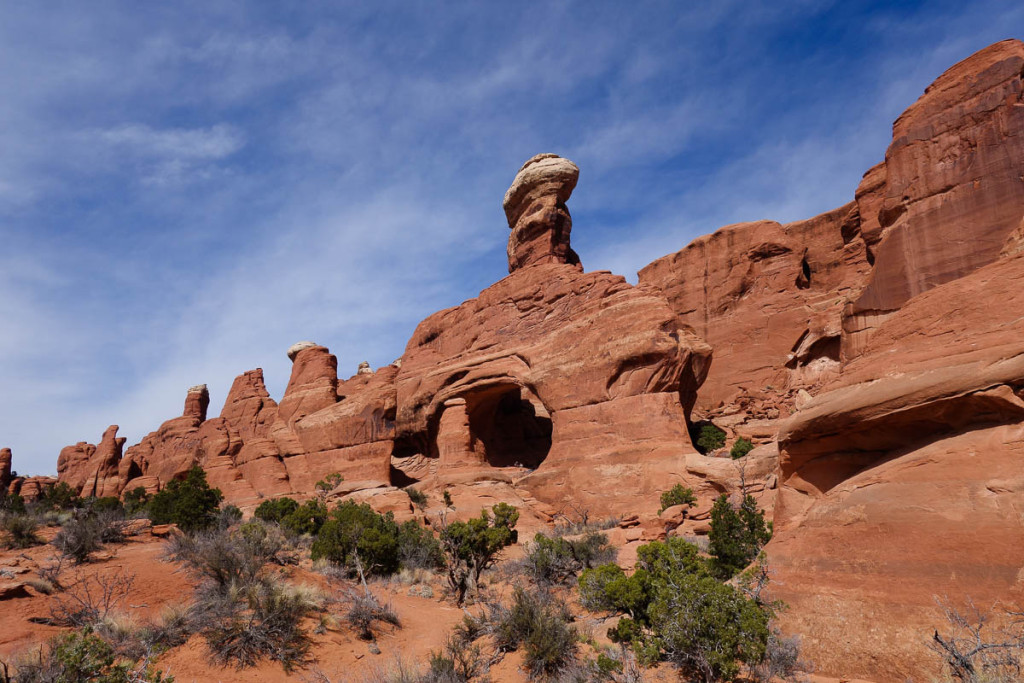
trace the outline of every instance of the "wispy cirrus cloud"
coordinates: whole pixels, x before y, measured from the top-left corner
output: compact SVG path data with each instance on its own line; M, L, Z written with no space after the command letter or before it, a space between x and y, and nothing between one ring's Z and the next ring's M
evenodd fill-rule
M602 2L552 2L539 9L451 2L444 9L412 3L313 3L285 10L264 3L204 1L139 6L115 1L97 6L11 4L0 12L0 87L0 322L0 445L12 446L19 471L51 472L60 446L96 437L113 422L132 443L178 412L187 386L208 382L216 408L237 373L262 365L272 392L280 396L288 375L287 345L307 337L328 345L339 357L342 375L364 359L381 366L399 356L416 323L434 310L462 302L505 274L502 194L522 160L540 151L561 152L581 164L581 181L572 200L575 245L587 267L631 274L650 261L727 222L757 218L796 219L826 210L849 199L861 172L882 157L892 119L946 66L1024 22L1015 0L981 0L969 7L947 0L920 7L821 2L620 5Z

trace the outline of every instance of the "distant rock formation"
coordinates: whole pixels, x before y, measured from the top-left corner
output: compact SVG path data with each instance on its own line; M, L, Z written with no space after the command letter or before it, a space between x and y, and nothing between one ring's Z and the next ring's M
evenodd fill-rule
M12 462L12 453L11 448L4 448L0 449L0 491L6 491L9 487L13 479Z
M116 436L119 426L111 425L103 434L98 446L81 441L73 446L66 447L60 452L57 463L58 480L65 482L84 496L116 496L122 491L121 482L118 477L118 469L122 456L125 438Z

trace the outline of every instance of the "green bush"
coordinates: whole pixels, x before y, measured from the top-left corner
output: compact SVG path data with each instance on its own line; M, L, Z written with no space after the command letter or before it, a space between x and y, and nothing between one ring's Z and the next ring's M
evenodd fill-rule
M739 673L741 662L751 664L759 662L764 656L769 633L769 613L732 586L718 582L713 577L685 574L672 581L671 590L659 590L648 611L651 628L667 658L689 675L706 681L731 680Z
M730 503L728 495L722 494L716 501L712 509L709 537L709 552L712 556L712 568L716 576L723 580L728 580L748 566L757 556L761 548L771 539L771 525L765 520L763 511L759 510L754 496L746 495L738 508Z
M677 505L686 505L690 507L696 504L697 499L692 489L685 487L678 483L667 491L663 492L660 498L661 506L659 514L668 508Z
M323 479L316 482L315 486L318 496L324 499L339 485L344 481L344 477L339 473L334 472L328 475Z
M695 445L700 452L705 454L719 449L724 447L726 439L726 433L716 426L710 423L705 423L700 428L698 438Z
M651 584L649 574L642 568L637 568L633 575L627 576L619 566L612 564L607 564L582 572L578 582L582 604L588 609L595 611L621 612L635 619L644 619L646 609L650 601Z
M13 680L22 683L173 683L173 677L164 675L159 671L148 670L145 666L135 671L128 664L118 662L113 648L89 628L85 628L56 636L51 640L45 653L21 663Z
M139 486L125 493L123 497L123 504L125 511L128 515L133 515L145 511L152 497L143 486Z
M512 605L501 617L495 627L494 640L499 650L510 651L523 647L525 665L531 677L552 676L562 670L573 661L577 646L577 633L568 623L571 617L566 607L549 594L527 591L522 588L516 588Z
M155 524L175 524L184 531L194 531L209 528L217 522L216 514L223 496L219 489L212 488L208 485L205 472L197 465L191 468L184 479L171 481L153 497L148 506L150 517Z
M334 564L346 568L353 577L359 568L367 575L387 575L395 573L399 567L399 528L390 512L384 515L377 513L367 503L357 504L351 501L346 501L336 506L320 529L312 546L312 560L325 559Z
M590 532L578 539L568 539L560 537L549 537L539 533L535 535L533 542L527 550L524 565L533 579L543 583L558 583L573 579L579 572L614 560L616 553L615 549L611 547L605 534Z
M286 497L263 501L255 510L254 515L261 520L269 522L281 523L284 518L299 508L298 502L291 498Z
M20 494L9 494L5 487L0 487L0 513L6 512L16 514L24 514L26 511L24 499Z
M11 549L21 549L39 545L43 542L37 534L38 522L34 516L23 514L6 514L0 522L0 528L4 533L4 547Z
M440 536L449 586L455 595L460 606L470 585L477 585L482 572L493 564L500 550L517 542L519 534L514 530L520 514L516 508L504 503L497 503L490 513L483 509L479 517L463 522L454 522L442 529Z
M58 482L57 484L48 486L44 488L34 502L35 507L41 510L71 510L79 508L83 505L83 501L76 491L65 482Z
M93 512L109 512L123 514L124 508L120 499L115 496L108 496L99 498L91 497L84 500L84 506Z
M310 535L315 536L327 520L328 516L327 505L318 499L310 499L282 518L281 527L294 536Z
M430 530L422 526L414 520L408 520L401 525L399 529L398 548L399 560L402 567L426 569L436 569L443 566L444 560L441 544Z
M588 609L621 613L623 618L607 633L612 641L632 647L641 662L650 664L661 658L675 663L686 676L706 681L731 680L739 671L740 663L755 664L764 657L771 609L747 597L738 589L716 580L709 565L694 546L679 538L671 538L664 542L654 542L640 547L634 573L629 576L615 564L584 571L579 580L581 602Z
M744 438L740 437L731 448L730 453L732 459L737 459L747 456L754 447L751 441Z
M427 505L428 499L427 495L423 492L417 489L410 487L404 488L404 490L413 504L422 510Z

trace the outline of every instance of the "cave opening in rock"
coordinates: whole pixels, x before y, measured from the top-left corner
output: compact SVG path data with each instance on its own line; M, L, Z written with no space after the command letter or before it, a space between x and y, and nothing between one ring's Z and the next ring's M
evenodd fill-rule
M493 467L521 466L533 469L543 462L551 448L552 422L549 414L539 399L527 389L514 385L503 385L489 388L466 396L466 405L473 450Z
M795 283L798 289L806 289L810 287L811 283L811 268L807 258L806 249L801 260L800 269Z

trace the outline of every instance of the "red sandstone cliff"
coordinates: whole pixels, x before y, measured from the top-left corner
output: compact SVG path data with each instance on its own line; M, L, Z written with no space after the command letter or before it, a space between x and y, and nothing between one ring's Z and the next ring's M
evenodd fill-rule
M218 417L207 419L205 387L189 391L184 412L123 453L113 426L97 446L78 444L61 452L59 476L86 494L103 495L140 485L156 489L198 462L233 503L250 506L267 495L309 495L316 480L335 470L347 478L337 494L353 493L387 505L394 485L446 486L491 481L537 506L576 501L610 513L655 507L658 492L683 479L705 498L735 485L735 464L695 453L686 430L690 408L760 445L750 457L762 503L770 507L780 482L769 560L778 571L775 592L792 606L784 617L823 672L894 680L929 672L922 639L937 622L933 594L1021 602L1024 490L1019 464L1024 448L1024 103L1024 43L1004 40L948 69L898 120L884 161L867 172L849 204L811 219L783 225L765 220L725 227L642 269L638 288L609 273L584 273L569 242L572 224L566 204L579 176L574 164L553 155L539 155L522 166L504 200L509 226L509 275L473 299L424 319L396 365L338 380L336 359L323 347L306 341L292 347L293 373L280 404L269 397L258 369L238 376Z
M1021 253L1024 206L1024 43L1004 40L949 68L897 121L885 161L867 172L852 204L810 220L782 226L765 222L726 227L641 270L640 284L663 291L680 317L710 341L717 358L699 398L699 408L727 427L742 428L743 411L772 400L781 410L777 420L781 486L775 508L775 537L766 550L777 575L775 593L792 607L782 618L789 630L803 634L806 651L823 673L892 681L935 671L924 646L928 632L943 625L933 598L1021 604L1024 561L1024 486L1019 465L1024 448L1024 264Z

